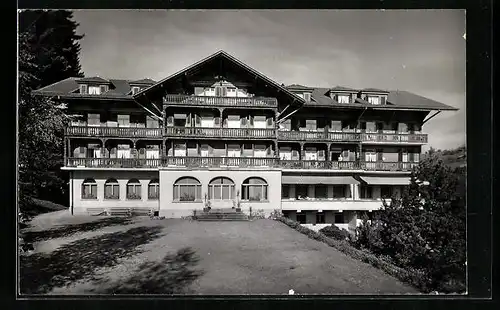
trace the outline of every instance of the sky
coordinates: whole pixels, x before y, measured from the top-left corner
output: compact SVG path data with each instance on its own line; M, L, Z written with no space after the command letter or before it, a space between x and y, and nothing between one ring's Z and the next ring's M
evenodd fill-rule
M465 143L465 32L465 11L461 10L231 10L105 10L74 11L74 20L80 24L76 32L85 35L81 42L81 66L86 76L99 76L107 78L139 79L144 78L160 80L220 50L227 52L278 83L295 84L328 88L338 85L356 88L379 88L393 90L406 90L460 109L455 112L442 112L424 125L423 131L429 134L429 143L424 149L431 147L442 149L455 148Z

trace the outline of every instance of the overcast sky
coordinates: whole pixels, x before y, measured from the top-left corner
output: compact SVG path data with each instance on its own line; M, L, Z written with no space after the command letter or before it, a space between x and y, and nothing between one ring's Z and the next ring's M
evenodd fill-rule
M373 87L377 88L407 90L458 108L459 112L443 112L424 125L424 131L429 134L429 145L438 148L453 148L465 143L465 16L465 12L456 10L419 10L375 11L370 10L332 11L328 10L236 11L89 11L75 11L74 18L79 24L78 32L85 35L81 42L81 66L86 76L131 79L149 78L159 80L219 50L224 50L279 83L324 87L339 85L357 88Z

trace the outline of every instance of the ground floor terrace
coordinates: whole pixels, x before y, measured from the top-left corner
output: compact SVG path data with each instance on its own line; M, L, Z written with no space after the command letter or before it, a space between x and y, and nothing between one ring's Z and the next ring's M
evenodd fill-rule
M359 223L363 213L372 214L381 208L383 199L400 196L404 186L409 184L409 175L367 174L323 174L307 172L287 172L277 169L191 169L165 168L160 170L92 169L70 170L70 209L75 214L100 214L112 210L129 210L140 211L144 213L155 212L168 218L177 218L193 215L194 210L200 211L209 206L213 209L240 208L244 213L257 212L266 216L278 210L287 216L304 224L309 224L318 227L333 224L346 229L354 229Z

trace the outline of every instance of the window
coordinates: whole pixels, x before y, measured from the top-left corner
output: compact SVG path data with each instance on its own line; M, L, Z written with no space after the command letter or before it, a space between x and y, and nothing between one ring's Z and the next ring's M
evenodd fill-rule
M308 186L306 185L301 184L297 184L296 187L296 196L295 198L299 199L303 199L308 196L307 191L308 193Z
M85 84L81 85L80 86L80 94L87 94L88 92L88 86Z
M159 122L158 120L153 118L150 116L146 116L146 127L149 128L159 128Z
M136 179L132 179L128 181L126 191L127 199L141 199L141 189L142 187L140 182Z
M130 127L130 115L117 115L118 126L121 127Z
M333 185L333 198L345 198L345 185Z
M368 96L367 99L369 100L367 100L370 104L375 105L379 105L380 103L380 97L376 96Z
M93 126L91 125L95 126L100 125L100 114L93 114L89 113L88 115L88 119L87 121L88 125Z
M157 200L159 197L159 181L158 179L154 179L152 180L151 180L148 186L148 199L153 200Z
M391 197L393 193L393 187L389 185L383 185L380 187L381 191L381 198L391 198Z
M317 128L317 121L315 120L306 120L306 129L309 130L316 130Z
M349 103L350 101L350 96L348 95L338 95L338 103Z
M260 178L252 177L245 180L242 185L242 200L257 201L264 201L268 199L268 185L266 181Z
M289 196L290 190L290 186L288 185L283 184L282 187L282 199L288 199L291 197Z
M132 95L133 95L139 92L140 91L140 87L135 86L133 87L132 88Z
M360 193L361 199L372 199L373 197L373 186L366 185L362 185L360 188Z
M369 151L365 152L365 161L368 162L376 162L377 160L376 152L374 151Z
M99 95L101 90L99 86L89 86L88 89L88 93L92 95Z
M322 212L317 212L316 215L316 223L320 224L324 224L325 222L325 214Z
M342 121L338 120L332 120L331 123L331 130L334 131L342 131Z
M82 199L97 199L97 184L95 180L93 179L85 179L83 183L82 184Z
M105 182L104 193L104 198L107 199L119 199L119 184L117 180L115 179L109 179Z
M303 97L305 101L311 101L311 93L306 93L308 92L304 93L303 92Z
M306 222L306 214L304 213L297 213L296 215L297 219L297 223L298 222L301 224L305 224Z
M376 132L376 123L374 122L366 122L366 132Z
M342 212L336 212L334 218L334 223L344 223L344 216Z
M107 86L105 85L100 85L100 94L105 93L107 90Z
M227 96L227 88L222 86L216 86L215 89L215 96L219 97L223 97Z
M209 194L208 192L209 199L214 200L230 200L234 198L234 190L235 186L233 181L231 179L224 177L217 177L212 180L209 184L208 188Z
M327 197L327 186L325 185L315 185L315 198L320 199L326 199Z
M201 194L201 184L196 178L190 177L184 177L179 179L174 183L173 190L173 197L174 201L199 201L202 199Z

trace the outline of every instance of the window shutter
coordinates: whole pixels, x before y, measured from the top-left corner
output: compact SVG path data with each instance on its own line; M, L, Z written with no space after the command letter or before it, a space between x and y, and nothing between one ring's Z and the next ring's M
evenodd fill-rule
M222 87L222 96L226 97L227 95L227 87Z
M225 127L227 127L228 121L227 117L225 120L224 118L223 125Z
M408 153L408 158L409 162L413 162L414 160L414 153Z
M299 154L298 150L292 150L292 159L296 159L299 158Z
M383 151L382 153L379 149L379 151L377 151L377 161L383 161Z
M87 85L83 84L85 85L80 85L80 93L83 94L87 94L88 92Z
M201 118L200 116L196 114L195 116L195 120L196 126L201 126Z
M215 127L220 127L220 119L219 117L215 117L214 120Z
M343 150L342 153L342 157L343 159L347 159L348 157L349 151L347 150Z
M318 155L320 158L325 158L325 150L319 150Z
M254 117L253 116L249 116L249 120L250 126L252 126L253 128L254 124Z
M385 105L386 101L386 100L385 96L382 96L381 99L381 105Z
M191 114L187 114L186 117L186 123L185 127L190 127L191 125L191 118L192 118Z
M241 125L242 127L246 127L247 125L247 119L245 118L241 118Z
M414 153L414 162L419 162L419 155L421 154L417 153Z
M101 85L100 88L100 93L102 94L106 92L107 90L107 89L106 85Z
M269 155L270 157L272 150L271 146L270 145L267 149L267 155Z
M272 118L268 118L267 121L267 125L268 127L272 127L273 125L273 119Z
M203 88L201 87L195 87L194 92L195 96L199 96L200 95L203 93Z

